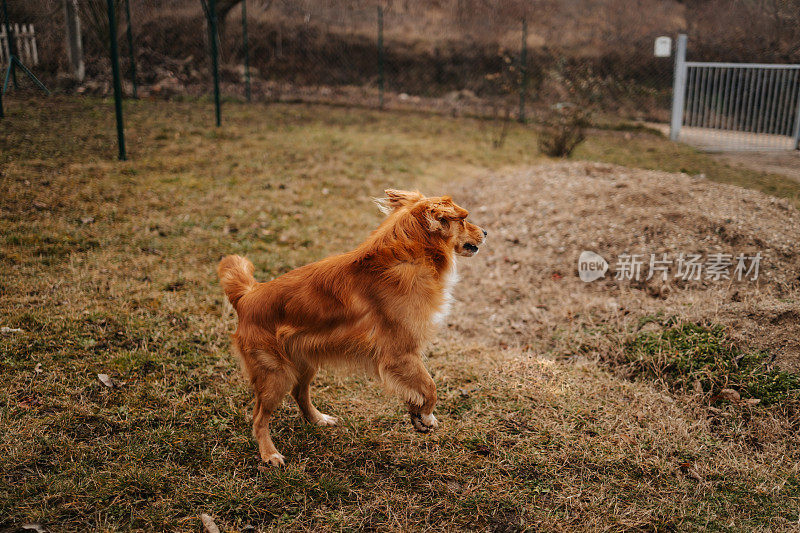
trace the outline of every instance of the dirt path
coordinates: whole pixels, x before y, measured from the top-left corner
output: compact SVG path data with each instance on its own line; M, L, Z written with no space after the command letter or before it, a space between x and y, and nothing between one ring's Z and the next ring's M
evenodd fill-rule
M776 136L763 135L763 144L767 146L772 145L773 148L785 145L787 149L779 150L714 152L710 154L715 158L734 167L743 167L755 171L772 173L782 175L794 180L800 182L800 150L791 150L791 140L786 137L771 139ZM711 147L720 142L719 136L711 135L696 128L683 128L681 141L701 149ZM750 140L747 134L741 134L731 133L730 144L745 144ZM669 137L669 125L664 123L646 123L646 125L661 132L665 137Z
M450 317L450 333L500 345L528 346L538 352L561 355L619 349L604 331L634 331L646 316L660 316L720 322L731 326L731 336L749 345L770 350L784 368L800 371L800 213L786 201L752 191L683 175L633 169L593 163L572 162L544 165L509 173L487 176L453 189L455 200L470 209L472 220L487 227L490 241L476 258L460 260L459 302ZM705 279L708 272L703 270L700 281L676 278L678 255L700 254L705 267L711 253L732 254L732 275L738 253L751 257L761 252L757 281ZM609 270L602 279L588 283L579 280L577 262L582 251L594 251L609 262ZM615 279L619 256L626 254L643 254L640 281ZM671 261L666 282L659 271L646 282L651 254Z
M778 174L788 177L800 183L800 151L793 151L760 152L748 153L722 153L714 154L714 157L734 167L740 166L753 170Z

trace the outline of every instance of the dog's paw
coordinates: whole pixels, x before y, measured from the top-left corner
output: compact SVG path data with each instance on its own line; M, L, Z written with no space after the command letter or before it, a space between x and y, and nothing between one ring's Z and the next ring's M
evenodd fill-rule
M433 429L438 427L438 422L434 415L430 414L423 415L411 413L411 419L415 429L422 433L427 433Z
M338 424L338 418L328 415L320 413L320 417L313 421L314 424L318 426L333 426Z
M258 466L260 470L268 469L272 467L285 467L285 457L281 454L276 452L271 455L265 459L263 464Z

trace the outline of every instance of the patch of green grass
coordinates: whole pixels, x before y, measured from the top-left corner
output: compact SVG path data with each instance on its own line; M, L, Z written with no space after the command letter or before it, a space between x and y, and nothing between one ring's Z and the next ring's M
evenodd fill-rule
M663 331L639 334L625 344L625 353L629 364L636 369L637 374L663 380L674 388L690 390L699 384L704 392L716 394L724 388L734 389L744 398L758 398L762 405L785 404L800 397L800 376L774 368L768 354L756 351L745 351L737 347L728 339L722 326L718 325L707 326L691 323L686 323L670 327Z

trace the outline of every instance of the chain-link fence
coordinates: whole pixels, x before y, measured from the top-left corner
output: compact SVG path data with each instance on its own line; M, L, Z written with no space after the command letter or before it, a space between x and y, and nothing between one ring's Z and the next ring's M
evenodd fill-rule
M645 44L635 61L611 54L593 57L579 53L578 47L596 45L576 40L570 44L572 52L563 48L547 25L538 20L546 6L533 3L501 6L462 1L447 2L432 10L429 3L411 1L377 5L373 2L272 2L268 9L250 8L250 58L255 73L253 88L255 97L276 101L324 101L366 106L423 109L454 113L518 116L526 108L529 116L543 105L576 100L629 115L662 119L667 108L672 66L670 60L652 58L653 33L638 37ZM225 25L222 48L226 61L226 82L233 84L226 93L241 95L241 85L234 86L243 73L244 50L238 12L231 13ZM546 46L548 40L554 41L554 48ZM603 39L599 34L589 37L595 40ZM627 60L624 72L618 67Z
M360 106L538 120L554 106L575 105L601 116L668 121L673 59L653 56L654 37L689 31L693 44L688 56L706 60L798 62L800 54L797 44L800 0L772 3L746 3L729 0L702 2L665 2L658 0L441 0L434 2L419 0L214 0L218 17L219 82L222 97L271 102L321 102ZM113 0L125 95L164 98L176 96L211 97L214 87L207 0ZM91 94L109 94L112 88L107 0L9 0L9 21L36 32L38 58L36 72L53 90ZM714 14L724 15L726 24L719 24ZM74 48L79 37L80 53Z
M453 0L433 3L413 0L383 2L331 0L324 1L250 0L245 4L232 0L218 0L221 93L223 97L244 99L249 93L254 100L317 102L512 117L522 114L535 118L537 110L566 101L636 118L666 119L672 67L671 59L652 57L652 38L678 28L644 22L649 17L623 8L620 2L586 2ZM116 0L116 14L125 93L132 96L134 69L139 96L210 95L212 83L209 33L202 0ZM32 0L26 4L10 2L11 20L37 26L41 76L58 89L93 94L107 94L111 87L106 0L74 0L79 18L86 78L75 80L69 58L69 39L65 37L64 6L73 0ZM669 13L663 13L659 21L669 20Z

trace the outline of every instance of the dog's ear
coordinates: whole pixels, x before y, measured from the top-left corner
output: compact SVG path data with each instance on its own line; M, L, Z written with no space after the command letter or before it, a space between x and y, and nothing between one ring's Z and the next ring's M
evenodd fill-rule
M463 220L468 217L468 211L455 204L449 196L445 196L438 202L432 203L427 207L426 216L429 223L430 230L442 233L446 235L450 235L450 227L451 223Z
M375 198L374 200L378 207L383 213L388 215L398 208L416 203L425 197L417 191L407 191L391 189L385 190L386 197L382 198Z

